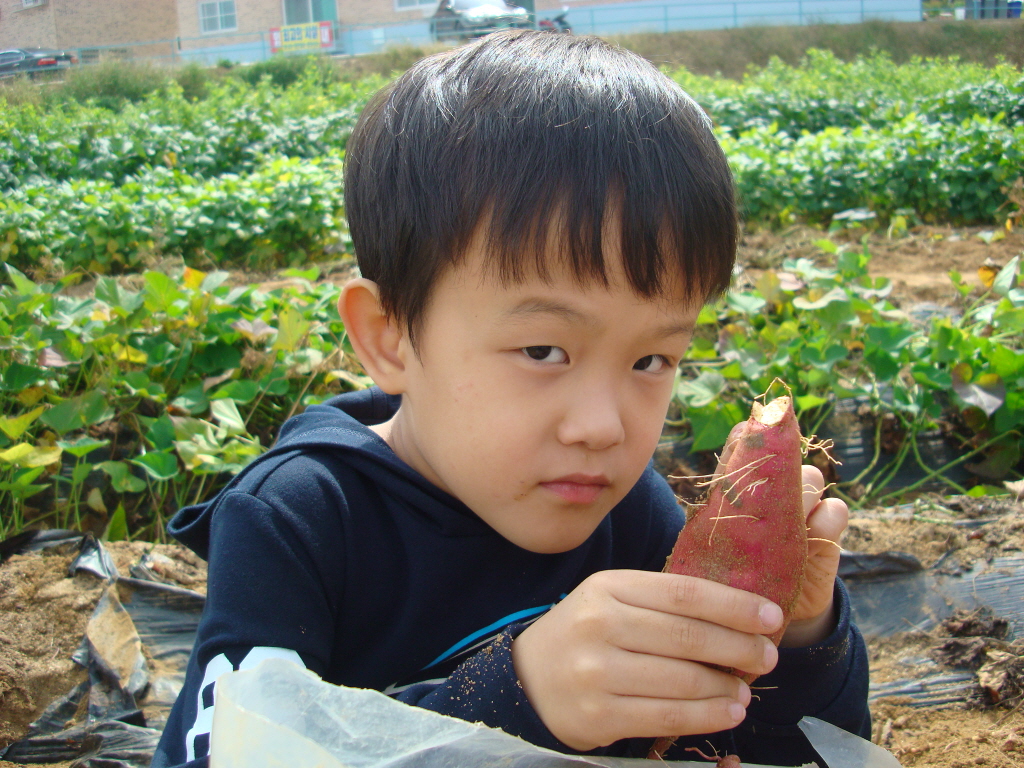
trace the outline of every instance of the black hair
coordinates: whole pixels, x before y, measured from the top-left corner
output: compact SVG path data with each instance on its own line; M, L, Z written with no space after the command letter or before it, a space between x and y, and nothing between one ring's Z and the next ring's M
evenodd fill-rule
M346 146L345 204L361 275L377 283L386 314L405 323L413 340L437 277L459 262L482 223L490 266L506 285L532 273L548 276L551 234L555 233L560 257L580 284L607 281L602 244L610 215L617 216L625 276L638 295L651 299L681 277L690 298L700 303L727 290L735 255L738 226L732 177L707 115L679 87L643 58L597 38L521 30L498 32L464 46L424 58L369 101Z

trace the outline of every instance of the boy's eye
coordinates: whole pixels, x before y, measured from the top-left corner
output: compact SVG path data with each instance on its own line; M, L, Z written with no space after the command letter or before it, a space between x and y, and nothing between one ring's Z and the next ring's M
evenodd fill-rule
M649 355L639 359L634 365L632 369L650 373L659 373L669 366L668 360L661 355Z
M548 363L564 363L568 361L568 356L564 350L555 346L530 346L521 349L531 360Z

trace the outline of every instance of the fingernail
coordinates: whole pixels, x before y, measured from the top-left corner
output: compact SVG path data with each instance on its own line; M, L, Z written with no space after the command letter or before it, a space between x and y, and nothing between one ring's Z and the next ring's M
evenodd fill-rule
M774 668L777 658L777 651L774 645L770 643L766 643L764 650L764 661L765 667L769 669Z
M764 603L759 610L759 617L763 625L768 629L774 629L781 625L783 618L782 612L780 607L773 603Z
M728 711L731 718L734 723L739 723L745 718L746 710L741 704L737 703L729 704Z

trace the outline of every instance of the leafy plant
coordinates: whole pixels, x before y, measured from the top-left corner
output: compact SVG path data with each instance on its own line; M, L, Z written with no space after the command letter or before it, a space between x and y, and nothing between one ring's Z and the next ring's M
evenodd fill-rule
M288 284L270 291L226 285L227 273L185 269L173 276L149 270L132 287L101 276L90 294L74 298L62 291L70 281L37 284L8 264L12 285L0 287L0 322L8 342L0 352L0 489L3 495L0 534L6 535L31 522L50 519L61 526L111 525L109 511L124 505L129 533L161 538L164 515L180 506L206 497L269 445L286 416L344 390L367 385L353 359L336 308L337 286L316 282L317 268L285 272Z
M754 284L732 291L718 308L700 314L703 331L694 342L690 360L675 392L685 418L676 424L692 437L692 451L719 449L739 414L778 377L792 385L797 412L806 435L817 433L840 399L857 398L867 405L873 429L873 457L861 473L840 483L838 489L859 504L882 502L894 496L883 489L907 462L916 464L925 475L905 491L933 482L967 493L947 476L952 468L965 463L977 478L995 480L1019 475L1024 444L1024 291L1016 258L991 278L986 289L977 296L958 274L950 274L953 286L965 304L959 317L936 316L921 322L896 309L886 298L892 287L886 279L868 275L869 253L842 251L827 239L819 245L836 259L833 267L823 267L806 258L786 261L780 271L765 272ZM941 429L960 455L943 467L928 466L920 454L920 436ZM895 425L895 446L883 451L882 429L885 424Z
M168 168L156 168L120 186L104 181L42 182L13 189L0 202L0 259L28 270L47 263L51 269L82 267L101 274L139 269L144 258L155 254L184 256L192 263L231 263L263 269L316 259L329 247L338 247L347 237L342 213L340 156L329 155L317 160L271 157L245 177L228 173L206 181Z

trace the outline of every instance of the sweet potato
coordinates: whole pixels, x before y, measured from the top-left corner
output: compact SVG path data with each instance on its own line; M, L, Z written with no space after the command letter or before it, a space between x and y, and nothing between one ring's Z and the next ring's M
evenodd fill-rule
M786 629L802 589L808 546L802 499L802 440L790 397L784 395L764 406L755 402L751 414L734 443L725 468L709 482L709 493L698 503L690 507L686 523L667 562L664 571L708 579L762 595L781 606L784 616L783 626L769 638L778 645ZM672 743L668 738L656 742L651 756L659 756ZM749 683L757 677L739 670L729 670Z

